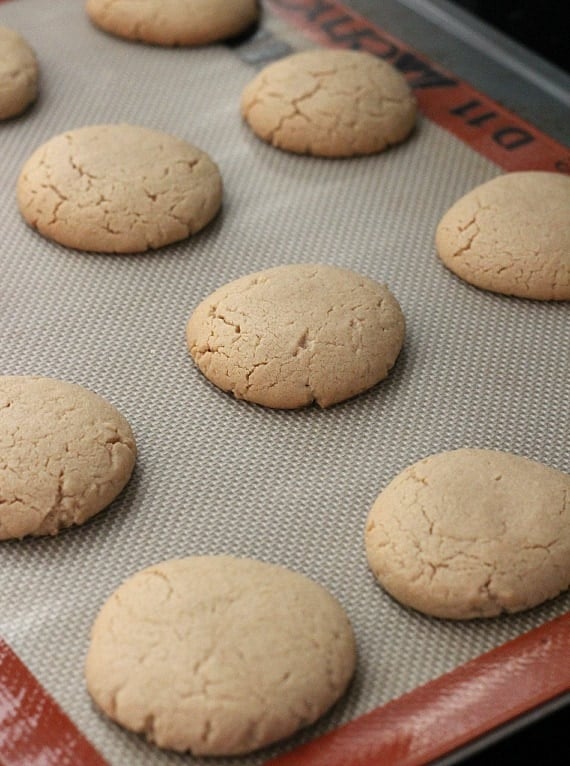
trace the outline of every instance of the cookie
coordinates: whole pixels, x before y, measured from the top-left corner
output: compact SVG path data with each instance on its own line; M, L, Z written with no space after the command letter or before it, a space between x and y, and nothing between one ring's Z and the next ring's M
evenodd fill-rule
M141 732L160 747L202 755L235 755L249 752L288 736L319 718L344 692L355 669L355 643L350 623L341 606L324 588L305 577L281 567L251 560L218 555L165 561L135 574L118 588L102 608L94 623L85 669L88 690L99 707L114 720L132 731Z
M319 49L294 54L267 66L243 90L241 101L241 114L257 136L274 146L295 153L326 157L348 157L377 153L405 139L413 129L416 119L416 102L404 77L389 64L368 53L355 51Z
M0 120L11 118L20 114L36 99L38 90L38 64L33 51L27 42L16 32L0 25Z
M80 386L50 378L19 376L1 376L0 381L0 535L0 540L23 537L27 535L53 535L63 528L83 523L107 506L124 488L135 465L136 449L132 432L125 418L103 398Z
M366 549L369 565L381 585L401 603L432 616L455 619L486 617L528 609L555 597L570 586L570 476L529 459L503 452L475 449L460 449L428 457L407 468L387 485L378 497L369 514L365 535Z
M276 267L241 278L217 290L196 308L187 325L187 344L194 361L209 380L224 391L231 391L237 398L274 408L298 408L315 402L322 407L327 407L361 393L385 378L396 360L404 341L404 318L397 301L385 286L351 271L332 266L297 264Z
M255 23L258 18L259 10L257 0L136 0L88 0L86 7L88 15L94 24L109 33L128 39L166 46L185 45L201 45L223 40L239 35Z
M540 300L570 300L570 177L556 173L532 171L505 174L475 188L454 204L441 219L436 232L436 245L439 256L446 266L465 281L477 287L507 295Z
M185 141L161 132L138 126L120 124L89 126L60 134L38 148L26 162L19 177L17 191L19 208L25 220L42 235L63 245L81 250L115 253L134 253L158 248L181 240L201 230L218 213L222 198L222 181L218 168L208 155Z

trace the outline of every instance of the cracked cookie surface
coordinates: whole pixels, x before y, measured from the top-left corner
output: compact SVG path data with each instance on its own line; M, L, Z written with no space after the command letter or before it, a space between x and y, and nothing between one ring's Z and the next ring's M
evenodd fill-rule
M185 45L200 45L231 38L247 30L258 19L259 11L257 0L135 0L88 0L86 7L87 12L93 23L109 33L128 39L166 46Z
M217 290L196 308L187 325L187 344L194 361L209 380L224 391L230 391L238 398L273 408L299 408L315 402L322 407L327 407L361 393L385 378L396 360L404 340L404 318L398 303L387 287L347 269L324 265L295 264L277 267L243 277Z
M454 619L492 617L504 612L516 612L536 606L566 590L570 584L570 476L532 460L504 452L464 448L431 456L405 469L379 495L368 516L365 535L367 557L371 569L382 586L401 603L433 616Z
M455 203L441 219L436 232L436 245L439 256L445 265L457 275L474 286L502 294L541 300L570 300L570 177L561 174L538 171L527 171L505 174L475 188Z
M231 755L250 752L287 736L315 721L343 694L353 674L356 662L354 637L350 623L340 604L321 586L296 572L258 561L222 556L205 556L163 562L135 574L118 588L102 608L93 625L85 672L89 693L106 714L130 730L143 733L160 747L206 755Z
M0 541L30 535L53 535L63 528L84 522L104 508L122 491L131 474L136 460L136 447L130 427L124 417L106 400L81 386L49 378L21 376L1 376L0 381Z
M33 51L27 42L16 31L0 25L0 120L7 119L21 114L37 97L38 85L38 64Z
M404 77L389 64L365 52L320 49L294 54L267 66L243 90L241 101L241 114L257 136L276 147L295 153L326 157L347 157L377 153L405 139L413 129L416 119L416 101Z
M17 194L20 211L27 223L44 236L65 246L87 251L117 253L134 253L159 248L186 238L204 228L219 210L222 199L222 181L218 168L208 155L192 145L171 135L139 126L120 124L88 126L57 135L38 148L25 163L18 181Z

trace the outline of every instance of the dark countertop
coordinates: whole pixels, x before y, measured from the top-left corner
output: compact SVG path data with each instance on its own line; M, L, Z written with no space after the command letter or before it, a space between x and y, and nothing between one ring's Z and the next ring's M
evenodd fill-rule
M452 0L453 3L470 12L551 63L570 73L570 46L568 42L568 33L567 20L568 8L559 0L543 0L539 3L535 0L502 0L498 3L494 0Z

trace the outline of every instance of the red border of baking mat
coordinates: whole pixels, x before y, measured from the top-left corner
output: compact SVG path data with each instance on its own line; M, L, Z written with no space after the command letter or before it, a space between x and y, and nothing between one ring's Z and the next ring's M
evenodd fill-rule
M266 766L384 766L391 763L400 766L421 766L451 751L531 709L570 690L570 615L566 614L530 631L428 683L286 754L267 762ZM80 732L4 641L0 640L0 765L12 766L107 766L106 762Z
M570 150L515 114L444 69L435 64L428 58L336 0L264 0L275 14L298 28L309 37L321 44L367 51L389 62L403 74L414 89L422 112L431 120L507 171L528 170L536 169L570 173Z
M570 615L567 614L528 632L432 681L286 754L267 762L266 766L407 766L421 766L454 750L519 715L561 694L570 690Z
M0 765L5 766L108 766L106 762L77 728L7 644L0 637Z
M271 766L370 766L396 763L400 766L420 766L457 748L496 727L570 689L570 615L566 615L533 630L291 752L270 761ZM424 114L506 170L529 169L570 171L570 154L566 148L485 96L356 13L333 0L265 0L275 12L319 42L329 45L367 50L391 62L404 73L415 90ZM0 637L0 765L9 766L108 766L105 761L4 641Z

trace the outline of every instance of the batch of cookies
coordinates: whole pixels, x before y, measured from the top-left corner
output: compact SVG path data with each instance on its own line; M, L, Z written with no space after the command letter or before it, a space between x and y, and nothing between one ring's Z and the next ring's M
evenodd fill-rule
M322 586L280 566L226 556L206 556L160 562L132 576L110 597L95 620L86 665L87 689L109 717L162 747L196 754L231 755L252 752L315 721L344 693L355 670L355 638L343 608ZM402 604L438 618L469 619L528 609L562 593L570 583L570 476L539 463L504 452L466 448L427 457L403 471L383 489L370 511L364 533L368 564L384 589ZM251 403L272 408L329 407L366 391L387 377L404 343L405 321L397 300L385 286L352 271L322 264L284 265L245 276L219 288L196 307L187 324L187 347L198 368L213 385ZM21 171L16 195L22 217L40 234L64 246L86 251L133 253L159 248L196 234L215 217L222 203L222 180L216 163L203 151L174 136L134 125L95 125L59 134L33 152ZM54 534L68 526L82 524L109 504L126 486L136 461L136 444L127 420L103 398L77 385L46 377L0 377L0 540ZM289 56L264 68L242 92L242 116L257 136L280 150L326 158L345 158L378 153L405 139L414 128L417 104L404 78L390 65L366 53L341 50L314 50ZM570 178L553 172L507 173L470 191L445 214L436 231L437 252L444 264L462 279L482 289L535 300L570 300ZM94 24L110 34L155 45L204 45L238 35L256 23L259 11L257 0L186 0L173 15L169 3L87 0L87 11ZM37 95L38 68L34 54L19 34L0 26L0 120L22 113Z

